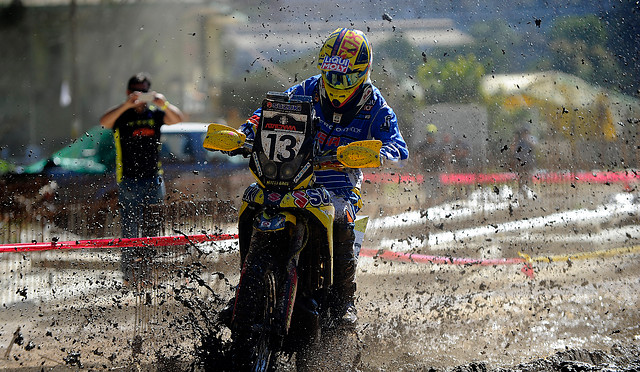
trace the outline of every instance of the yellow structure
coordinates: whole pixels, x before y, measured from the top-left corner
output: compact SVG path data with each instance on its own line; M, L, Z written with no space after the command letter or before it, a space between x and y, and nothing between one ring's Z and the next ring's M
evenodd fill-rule
M625 122L630 118L640 116L640 101L631 97L613 93L601 88L594 86L575 76L559 72L553 71L529 74L493 75L484 77L482 84L482 91L485 96L496 98L502 105L505 110L514 110L526 108L537 109L541 120L547 123L555 132L563 135L572 142L578 139L587 140L599 140L614 141L620 135Z

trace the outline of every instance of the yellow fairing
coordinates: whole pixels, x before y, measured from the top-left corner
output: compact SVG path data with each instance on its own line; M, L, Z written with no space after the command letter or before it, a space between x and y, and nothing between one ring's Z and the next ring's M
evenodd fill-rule
M273 206L277 214L284 215L287 221L295 223L295 210L303 209L312 214L315 218L326 230L329 253L332 263L333 255L333 224L335 216L335 209L331 201L330 195L326 189L322 188L314 188L298 190L294 190L284 195L278 195L273 202L269 200L273 193L265 195L264 189L257 184L253 184L245 190L242 200L243 201L239 213L241 217L247 212L249 205L253 204ZM263 219L268 220L270 216L264 215L258 217ZM330 278L333 278L333 267L330 267L331 274Z
M261 188L265 188L266 186L260 181L260 177L254 173L253 169L249 168L249 170L252 175L256 181L260 186Z
M256 187L255 184L250 186L246 189L242 199L242 204L240 208L239 215L242 215L244 211L250 202L258 204L264 204L264 193L261 187Z
M381 166L380 151L382 146L382 142L378 140L366 140L354 142L345 146L340 146L336 151L338 161L339 161L346 166L352 168L375 168Z
M246 139L246 135L231 127L225 125L212 123L208 127L207 134L203 143L203 147L208 150L232 151L242 147Z
M313 179L315 175L311 174L309 176L298 183L294 189L295 190L307 188Z
M310 212L321 222L323 226L328 227L332 226L335 214L335 210L334 206L330 204L326 205L318 206L313 206L310 204L306 204L303 208ZM295 198L294 193L288 193L282 200L279 207L286 208L300 208L300 200Z
M332 226L335 214L335 210L333 206L330 202L329 196L324 189L308 189L304 190L296 190L284 195L277 206L278 209L285 208L291 208L295 209L302 208L310 212L320 221L322 225L328 228ZM240 215L244 212L249 203L253 203L265 205L265 196L262 188L252 185L245 192L243 196L243 202L240 209Z

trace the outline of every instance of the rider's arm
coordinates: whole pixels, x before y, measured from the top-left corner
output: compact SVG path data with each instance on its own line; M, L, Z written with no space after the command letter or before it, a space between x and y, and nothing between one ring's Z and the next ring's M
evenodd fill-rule
M390 162L397 166L402 167L408 158L409 154L408 148L399 129L396 115L386 103L382 105L373 119L370 130L372 138L382 141L381 155L386 162Z
M240 126L239 130L245 134L248 141L252 141L255 137L255 133L261 117L262 112L262 108L258 108L253 114L245 123Z

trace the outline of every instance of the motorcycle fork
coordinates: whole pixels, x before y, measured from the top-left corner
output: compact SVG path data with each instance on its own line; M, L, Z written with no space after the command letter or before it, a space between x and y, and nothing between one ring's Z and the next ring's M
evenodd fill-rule
M295 303L298 283L298 264L301 252L306 244L307 238L306 223L298 223L292 226L292 231L287 262L285 270L285 281L280 294L278 303L279 319L283 319L283 324L280 325L280 335L286 335L290 328L293 311Z

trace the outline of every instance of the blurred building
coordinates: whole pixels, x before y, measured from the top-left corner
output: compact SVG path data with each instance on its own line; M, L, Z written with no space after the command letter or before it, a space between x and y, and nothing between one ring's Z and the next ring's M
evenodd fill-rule
M240 19L229 8L219 4L215 6L192 1L176 2L145 2L125 3L106 1L52 1L16 1L0 9L0 39L3 48L3 56L0 60L0 93L4 98L0 104L0 145L3 157L19 158L21 162L30 162L29 155L25 150L27 145L40 147L43 154L47 154L98 124L99 117L109 108L123 101L128 77L140 71L150 72L153 86L186 111L193 120L214 120L222 114L216 98L220 96L225 52L221 47L220 38L224 28Z
M0 93L4 99L0 103L0 153L4 157L21 157L26 161L38 153L47 154L98 124L98 119L105 110L123 100L126 79L135 72L148 71L153 77L153 86L182 108L192 121L215 121L222 117L243 118L251 112L266 90L283 89L309 74L317 72L314 64L315 52L329 32L344 25L363 29L371 39L375 54L376 45L404 42L419 51L438 45L461 45L472 41L465 28L473 19L504 17L517 24L531 22L531 10L535 10L536 17L596 11L612 6L610 1L591 1L573 5L559 0L522 2L517 9L504 9L501 1L488 2L439 0L433 1L356 1L328 6L321 2L306 0L266 0L256 4L247 0L130 0L0 0L0 42L4 46L0 66ZM390 82L391 87L408 77L388 69L389 64L378 57L374 62L374 73ZM392 89L385 93L390 102L401 111L406 111L402 97L395 97ZM449 123L442 126L442 131L451 126L466 135L462 125ZM254 82L256 75L262 74L263 83ZM419 54L414 63L422 63ZM479 157L483 152L474 149Z
M548 155L542 158L547 162L553 160L554 164L547 163L547 168L566 168L571 165L587 170L603 167L615 168L638 164L638 147L640 143L637 133L640 120L640 100L593 85L575 76L555 71L548 72L485 76L481 86L483 94L499 104L502 111L509 112L525 112L529 120L527 124L535 135L541 139L541 152ZM510 123L509 127L514 131L526 123Z

